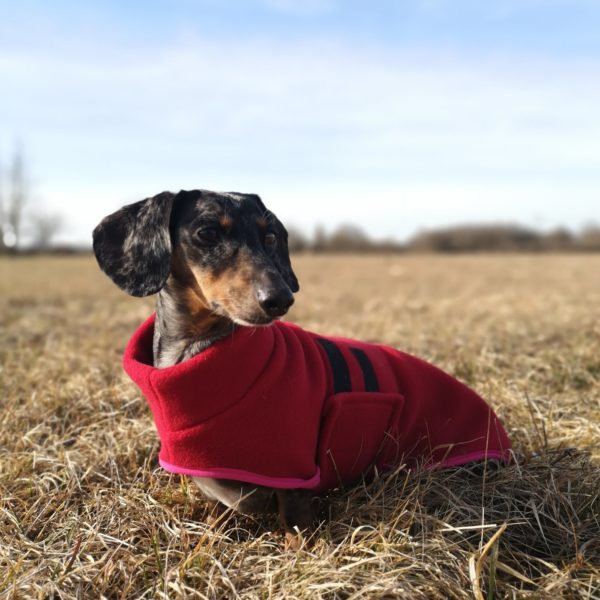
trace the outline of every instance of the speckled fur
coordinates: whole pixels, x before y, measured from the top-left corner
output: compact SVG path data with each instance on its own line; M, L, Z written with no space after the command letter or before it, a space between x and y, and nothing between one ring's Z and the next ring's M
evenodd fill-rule
M163 368L182 362L203 351L216 341L228 335L239 325L261 326L270 324L274 319L265 313L258 300L258 290L265 287L285 291L291 302L299 287L289 259L286 230L274 214L268 211L257 195L194 190L175 193L166 192L127 206L106 217L93 232L94 250L100 267L121 289L134 296L146 296L157 293L155 330L153 343L154 367ZM276 490L234 481L203 478L193 478L209 500L216 500L241 512L252 513L278 510L291 543L295 543L295 528L306 529L310 524L310 493L305 490ZM205 226L219 229L219 242L208 247L199 242L198 235ZM269 248L265 241L267 234L275 236L276 244Z

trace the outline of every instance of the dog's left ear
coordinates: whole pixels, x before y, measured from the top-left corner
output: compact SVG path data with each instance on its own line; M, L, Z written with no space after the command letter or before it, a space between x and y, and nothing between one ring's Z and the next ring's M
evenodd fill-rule
M289 254L288 241L288 235L287 231L279 219L270 211L266 207L259 196L255 194L249 194L262 209L264 213L269 215L270 222L274 225L277 239L277 245L275 253L275 259L276 265L290 289L294 293L298 292L300 288L298 280L292 268Z
M169 226L175 193L164 192L153 197L125 206L102 220L93 233L93 249L100 267L121 289L133 296L142 297L157 293L164 286L170 273L171 253L172 247Z
M287 231L281 222L272 214L272 221L276 229L277 245L275 253L276 264L290 290L294 293L298 292L300 288L298 280L292 268L289 254L288 241L288 235Z

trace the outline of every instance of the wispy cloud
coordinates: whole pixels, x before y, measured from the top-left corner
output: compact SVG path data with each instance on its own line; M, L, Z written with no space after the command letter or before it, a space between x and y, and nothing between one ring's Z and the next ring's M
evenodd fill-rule
M295 15L317 15L332 12L338 5L337 0L262 0L266 6L277 11Z
M17 55L0 59L0 74L12 92L1 99L3 113L15 129L26 129L36 135L79 138L91 146L159 137L164 142L194 143L200 156L218 160L220 149L240 159L251 145L255 150L248 160L255 167L257 148L270 155L285 149L298 159L289 165L292 170L316 157L326 165L379 174L412 168L419 179L419 160L427 170L448 175L448 166L458 175L478 176L471 167L483 167L485 177L493 170L535 174L537 168L555 168L554 161L596 167L600 122L600 81L590 76L600 68L600 62L554 61L457 56L446 58L362 47L358 49L339 43L318 41L290 44L269 42L192 41L143 54L117 55L110 61L34 55Z
M307 226L321 219L334 219L343 204L345 218L368 224L377 233L402 232L450 211L460 219L488 215L481 205L492 206L498 219L518 215L564 215L557 207L574 189L579 201L569 199L572 219L583 219L586 209L591 212L600 184L600 83L594 74L600 72L600 59L575 57L549 58L534 54L427 50L372 42L353 43L338 36L313 35L291 40L269 37L204 36L188 30L185 35L143 47L115 45L100 53L97 40L79 40L70 50L22 50L0 56L0 77L9 93L0 95L0 113L10 126L5 133L26 139L49 201L67 208L89 201L89 224L117 203L168 188L197 186L258 191L280 200L283 213ZM314 10L330 10L330 4L316 1ZM371 217L364 217L364 197L368 197ZM312 208L298 219L298 208ZM409 217L399 203L411 207Z

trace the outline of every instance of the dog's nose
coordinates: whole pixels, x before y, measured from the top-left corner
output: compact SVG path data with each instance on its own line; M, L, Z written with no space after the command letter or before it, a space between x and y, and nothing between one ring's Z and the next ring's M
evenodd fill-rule
M291 291L286 287L282 287L274 288L270 287L260 288L257 294L258 303L268 317L276 317L283 316L294 302L294 297Z

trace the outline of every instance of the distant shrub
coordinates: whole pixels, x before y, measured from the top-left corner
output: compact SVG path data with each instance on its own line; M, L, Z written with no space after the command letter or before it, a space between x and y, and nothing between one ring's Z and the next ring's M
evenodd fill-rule
M559 228L541 236L541 245L543 250L548 251L564 251L576 249L577 243L577 238L569 231L563 228Z
M310 246L310 242L308 239L300 230L293 226L287 226L288 238L288 245L290 252L302 252L307 250Z
M589 251L600 251L600 226L589 226L584 229L579 239L579 245L582 250Z
M503 251L540 251L543 247L542 238L538 233L530 229L516 225L464 225L423 232L414 237L408 244L408 249L415 251L454 252Z
M348 224L343 224L330 235L328 241L327 246L330 251L355 252L362 252L372 250L373 243L365 232L359 226Z

